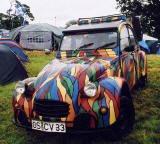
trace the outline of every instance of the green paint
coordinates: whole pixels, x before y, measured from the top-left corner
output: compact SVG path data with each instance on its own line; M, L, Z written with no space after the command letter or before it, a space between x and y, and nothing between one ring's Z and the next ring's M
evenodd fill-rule
M86 74L87 74L90 79L92 75L92 74L86 69Z
M144 61L142 60L141 59L140 64L141 69L145 68L144 67Z
M94 67L92 65L91 67L93 79L93 81L96 81L96 71Z
M96 114L98 117L98 126L99 128L103 127L103 122L102 115L99 113L100 107L98 104L98 100L99 99L95 100L93 106L93 110Z
M75 57L76 56L78 55L79 51L72 51L71 56Z
M73 90L74 88L72 82L69 78L63 76L64 81L63 79L62 81L62 85L66 88L67 93L72 97L73 95Z
M51 100L51 92L50 88L51 90L51 86L47 92L48 101L49 100Z
M54 117L50 117L50 121L55 122L56 120L56 118Z

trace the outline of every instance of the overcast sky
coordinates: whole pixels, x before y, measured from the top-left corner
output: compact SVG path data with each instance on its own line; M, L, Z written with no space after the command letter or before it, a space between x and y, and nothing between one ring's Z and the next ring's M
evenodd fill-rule
M80 17L86 17L103 16L107 15L120 13L118 9L116 9L116 0L19 0L22 4L26 4L31 7L31 12L32 12L35 18L34 22L30 22L33 23L47 23L58 26L65 26L65 23L73 19L77 19ZM9 0L5 0L1 0L0 9L0 13L5 13L10 6Z

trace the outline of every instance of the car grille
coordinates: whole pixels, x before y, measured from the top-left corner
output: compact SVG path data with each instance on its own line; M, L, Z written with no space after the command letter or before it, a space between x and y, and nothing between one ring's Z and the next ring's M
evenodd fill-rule
M34 103L34 109L38 115L46 117L57 117L55 118L67 117L69 113L69 104L68 104L64 102L49 100L36 100Z

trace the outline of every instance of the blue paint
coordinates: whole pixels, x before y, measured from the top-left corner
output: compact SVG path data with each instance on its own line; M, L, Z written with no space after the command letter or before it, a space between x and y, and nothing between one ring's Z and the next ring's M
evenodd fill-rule
M102 116L103 118L104 125L106 128L109 124L109 110L106 112L108 113ZM103 96L102 103L102 107L106 107L107 108L106 102L106 98L104 97Z

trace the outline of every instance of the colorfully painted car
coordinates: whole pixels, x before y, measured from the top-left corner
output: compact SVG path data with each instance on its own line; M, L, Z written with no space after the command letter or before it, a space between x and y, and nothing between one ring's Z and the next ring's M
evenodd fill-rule
M17 83L15 92L13 98L14 122L16 125L41 131L57 133L79 133L98 132L110 130L118 136L124 135L132 129L134 122L134 108L130 94L132 89L136 86L145 84L147 77L147 65L146 56L144 52L140 50L135 37L135 32L133 31L133 27L127 17L120 15L115 15L111 16L99 17L78 19L78 25L74 25L63 31L63 38L59 49L57 53L57 57L41 70L37 77L26 79Z

